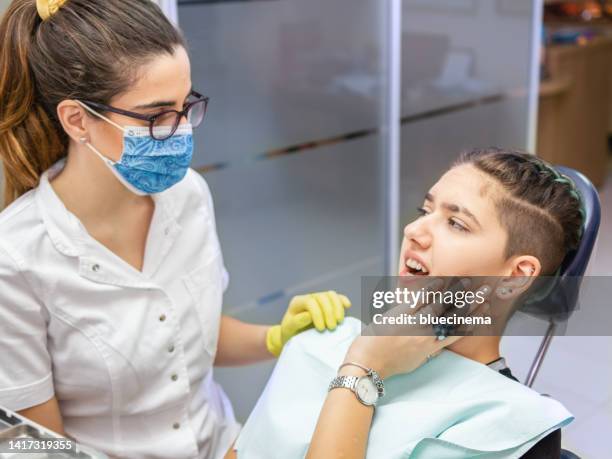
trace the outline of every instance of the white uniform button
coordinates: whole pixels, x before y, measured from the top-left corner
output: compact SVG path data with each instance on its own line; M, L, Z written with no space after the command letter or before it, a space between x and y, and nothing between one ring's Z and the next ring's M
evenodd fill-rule
M168 347L168 352L170 353L174 352L175 348L176 347L172 344L171 343Z
M92 270L95 272L98 272L100 270L100 266L99 264L95 264L92 266Z
M167 237L168 236L170 232L170 228L165 228L164 233Z
M172 381L177 381L178 377L178 375L176 374L172 374L171 377Z
M162 322L164 322L166 320L166 316L165 314L161 314L159 317L159 321Z
M178 430L180 427L180 423L176 422L175 422L172 427L174 428L172 429Z

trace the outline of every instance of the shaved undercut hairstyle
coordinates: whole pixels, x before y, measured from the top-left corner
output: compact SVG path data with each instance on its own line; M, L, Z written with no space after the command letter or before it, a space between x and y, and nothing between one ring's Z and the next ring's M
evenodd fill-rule
M550 164L534 155L523 152L496 148L470 150L463 152L452 167L470 164L491 178L499 185L498 189L491 192L501 225L507 231L508 237L505 253L506 259L516 255L531 255L538 258L542 266L542 275L552 275L558 269L567 253L577 248L581 237L584 218L581 199L572 181L555 170Z

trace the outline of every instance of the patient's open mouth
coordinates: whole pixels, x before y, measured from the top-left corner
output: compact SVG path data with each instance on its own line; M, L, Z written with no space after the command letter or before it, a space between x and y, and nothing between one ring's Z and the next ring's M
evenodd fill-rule
M418 261L412 258L408 257L405 262L405 269L404 274L406 275L427 276L429 273L428 269Z

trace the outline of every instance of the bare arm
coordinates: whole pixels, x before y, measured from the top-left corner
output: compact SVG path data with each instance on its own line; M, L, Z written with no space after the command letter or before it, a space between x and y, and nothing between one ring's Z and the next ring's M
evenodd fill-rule
M373 416L374 408L363 405L350 390L338 388L329 392L320 414L306 459L358 459L365 458L368 438ZM383 379L397 374L410 372L417 368L431 355L439 352L444 346L456 341L461 337L448 337L442 342L431 336L358 336L352 344L345 358L345 362L362 362L366 367L377 369ZM363 376L366 372L357 367L348 366L340 368L339 375Z
M329 392L319 417L307 455L305 459L332 459L349 458L354 459L365 458L367 447L367 441L375 408L364 405L358 401L354 393L346 389L335 389ZM351 367L343 367L338 375L364 376L365 372L359 368Z
M55 397L41 404L19 411L17 413L63 436L66 436L64 429L62 417L56 397Z
M220 330L217 354L214 362L215 366L229 366L244 365L270 359L274 357L267 349L266 344L266 335L270 326L251 324L243 322L228 316L222 316Z
M224 459L237 459L237 455L233 445L232 445L224 457Z

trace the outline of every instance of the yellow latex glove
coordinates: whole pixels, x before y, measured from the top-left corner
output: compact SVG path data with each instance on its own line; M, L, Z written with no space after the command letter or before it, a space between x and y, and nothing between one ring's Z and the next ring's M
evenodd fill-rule
M266 337L266 345L269 352L275 356L279 356L285 343L292 337L314 326L317 330L322 331L326 329L333 330L344 320L345 309L351 306L350 300L345 296L332 291L328 291L297 296L293 297L285 314L280 324L269 327Z

